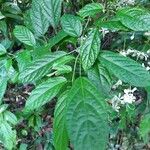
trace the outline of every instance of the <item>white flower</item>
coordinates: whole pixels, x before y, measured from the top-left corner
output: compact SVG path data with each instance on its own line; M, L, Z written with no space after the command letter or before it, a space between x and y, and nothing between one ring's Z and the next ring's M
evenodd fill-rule
M121 98L121 104L126 104L129 103L127 104L132 104L134 101L135 103L136 97L132 94L138 89L136 88L132 89L133 90L130 89L126 89L124 90L124 94Z
M148 72L150 69L150 67L149 66L145 66L145 64L143 62L142 65Z

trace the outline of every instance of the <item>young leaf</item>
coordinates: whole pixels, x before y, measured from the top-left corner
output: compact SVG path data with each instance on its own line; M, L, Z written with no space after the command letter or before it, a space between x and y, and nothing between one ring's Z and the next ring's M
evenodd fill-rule
M104 7L99 3L91 3L86 5L79 11L79 13L78 14L82 17L84 18L88 16L92 16L104 10Z
M50 22L50 23L55 30L56 28L59 23L61 15L61 9L62 1L64 0L43 0L44 2L43 11L46 16Z
M5 47L1 44L0 45L0 56L6 53L6 51Z
M0 75L0 104L1 104L3 96L4 96L7 86L7 79L8 81L7 77L1 77Z
M96 88L88 79L84 78L78 78L73 85L67 97L68 101L69 100L67 108L67 112L66 117L68 133L75 150L85 150L87 149L92 150L96 150L101 147L101 150L105 150L108 139L109 130L108 126L106 110L106 105L104 100Z
M97 88L101 93L102 95L106 97L107 95L108 97L110 90L111 92L111 79L108 71L103 67L99 64L94 65L91 69L88 70L88 77L91 81Z
M35 46L36 44L36 42L34 36L30 30L24 26L18 25L16 27L15 25L14 33L15 37L22 42L27 45L31 46Z
M93 29L89 34L85 41L81 46L79 50L79 51L81 58L83 68L86 70L90 68L91 68L91 67L94 63L97 58L98 55L100 50L100 35L98 30L97 29Z
M144 9L138 8L124 8L120 10L117 13L117 18L119 18L122 23L122 24L131 29L135 31L149 31L150 29L150 12Z
M20 74L20 81L22 81L22 83L32 82L36 81L44 76L49 73L49 72L52 68L53 64L63 60L66 61L66 58L70 58L70 56L66 56L66 53L61 51L57 51L57 52L52 53L48 55L46 55L41 58L37 60L36 60L27 66L26 69L23 70Z
M49 25L49 21L45 15L43 11L43 1L39 0L33 0L32 2L32 6L30 14L31 18L32 26L33 24L34 33L39 37L44 35L48 29Z
M64 31L69 35L75 37L79 37L82 33L82 26L81 22L79 18L73 15L67 14L66 14L62 16L61 21L61 25Z
M27 114L35 110L36 109L38 109L45 104L51 100L57 95L59 91L66 81L66 79L62 77L54 77L56 78L51 78L37 86L32 92L26 103L24 110L24 113Z
M55 108L54 117L54 124L53 129L54 127L54 145L56 150L65 150L67 149L69 140L68 137L66 126L66 114L67 98L67 93L69 92L64 92L59 98L57 104Z
M135 86L141 87L145 87L150 85L150 74L139 64L135 61L129 58L123 56L116 53L106 51L100 54L99 60L101 63L103 65L111 72L117 77L123 81Z

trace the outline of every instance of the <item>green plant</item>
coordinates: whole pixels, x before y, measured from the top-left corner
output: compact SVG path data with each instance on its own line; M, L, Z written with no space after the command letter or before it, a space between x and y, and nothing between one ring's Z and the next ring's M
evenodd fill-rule
M71 1L55 0L32 0L32 2L28 1L24 1L15 3L11 2L0 1L1 6L0 21L1 40L0 49L0 83L1 87L0 92L0 140L6 149L18 148L19 142L16 141L20 135L25 136L30 132L30 128L34 129L33 136L42 143L42 139L38 139L38 135L44 124L43 114L49 113L50 109L45 106L52 101L57 101L54 112L53 131L53 141L46 144L45 149L65 150L71 148L78 150L105 150L109 141L109 134L111 136L113 127L118 128L114 131L123 130L128 133L128 126L135 122L136 118L139 114L145 118L140 123L140 128L138 133L143 138L145 142L149 142L148 140L149 128L148 124L150 115L149 110L149 97L137 104L135 94L133 88L137 87L139 91L146 92L149 94L150 78L149 72L141 64L147 65L149 58L150 40L149 36L150 26L150 12L145 8L136 6L119 8L119 10L115 11L111 9L114 2L109 1L105 3L92 2L87 4L83 1L82 8L79 4L79 10L74 14L65 12L68 4L68 9L73 7ZM35 86L29 95L24 107L12 113L6 110L8 106L5 100L6 88L11 85ZM15 130L16 124L20 124L24 120L28 121L27 126L24 130L20 131ZM122 80L120 90L118 85L113 86L118 79ZM120 93L123 94L123 90L125 94L121 97L114 97ZM21 147L28 147L21 142ZM116 118L120 118L118 122L114 123ZM125 89L130 87L130 91ZM109 40L114 41L109 43Z

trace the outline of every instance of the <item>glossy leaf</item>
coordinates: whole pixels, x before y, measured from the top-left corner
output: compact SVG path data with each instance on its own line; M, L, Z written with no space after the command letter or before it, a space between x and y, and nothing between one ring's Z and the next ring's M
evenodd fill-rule
M58 62L61 61L66 60L66 58L70 58L70 56L66 56L66 53L61 51L57 51L57 52L52 53L48 55L46 55L41 58L36 60L27 66L20 74L20 81L24 82L22 83L32 82L36 81L44 76L49 73L52 68L53 64Z
M88 79L84 78L78 78L74 83L67 97L67 98L69 102L67 108L67 114L66 116L68 133L72 143L75 150L85 150L87 149L92 150L96 150L101 147L101 150L105 150L108 139L109 128L108 127L106 109L106 105L104 100L96 88Z
M66 79L62 77L54 77L56 78L51 78L37 86L31 93L31 94L28 99L25 106L24 111L25 114L31 113L32 112L37 109L38 109L45 104L54 98L58 93L62 86L66 81Z
M45 15L46 15L47 19L49 20L51 25L52 25L52 27L56 29L56 28L59 23L61 15L61 11L62 1L64 0L43 0L44 2L43 10Z
M67 149L69 140L68 137L66 126L66 115L67 99L67 93L69 92L64 92L59 98L57 104L55 108L54 119L54 127L53 125L54 131L54 141L55 149L58 150L65 150Z
M103 6L99 3L91 3L86 5L79 11L79 13L78 14L82 17L84 18L88 16L92 16L98 13L103 11L104 10Z
M122 24L131 29L135 31L149 31L150 29L150 12L144 9L138 8L124 8L120 10L117 13L117 18L119 18L122 23Z
M34 32L38 37L39 35L39 37L44 35L48 29L49 25L49 21L47 17L45 15L43 11L43 1L39 0L33 0L32 2L32 6L30 14L31 18L32 25L33 25Z
M67 14L66 14L62 16L61 21L61 25L64 31L69 35L75 37L79 37L82 33L82 26L81 22L79 18L73 15Z
M135 86L141 87L145 87L150 85L150 74L139 64L135 61L127 57L125 57L116 53L110 52L104 51L106 52L101 53L99 60L101 63L103 65L112 73L117 77L123 81Z
M98 56L100 49L100 43L101 43L100 39L100 35L98 30L97 29L93 29L89 34L79 49L79 51L81 58L83 68L86 70L90 68L91 68L91 67L94 63Z
M17 25L14 30L14 34L17 39L21 42L27 45L31 46L35 46L36 44L36 42L34 36L30 30L24 26L18 25Z

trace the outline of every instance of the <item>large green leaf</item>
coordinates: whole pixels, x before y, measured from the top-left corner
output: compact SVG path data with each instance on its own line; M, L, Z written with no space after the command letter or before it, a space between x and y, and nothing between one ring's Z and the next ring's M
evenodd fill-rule
M25 114L29 113L39 108L54 98L58 93L62 86L66 81L66 79L62 77L54 77L56 78L51 78L37 86L31 93L31 94L28 99L25 106L24 111Z
M93 29L89 34L85 41L80 48L79 51L81 57L82 65L85 70L89 69L94 63L97 58L98 55L100 50L100 35L98 30L97 29Z
M59 98L57 104L55 108L54 119L54 141L55 149L58 150L67 150L69 140L68 137L66 126L66 114L67 100L67 96L68 92L64 92Z
M6 51L5 47L1 44L0 45L0 56L6 53Z
M82 17L84 18L88 16L92 16L104 10L103 6L99 3L91 3L86 5L79 11L79 13L78 14Z
M43 7L43 1L39 0L33 0L32 3L31 13L30 13L32 25L34 30L34 33L38 36L43 36L46 32L48 29L49 25L49 21L45 15L44 16Z
M82 33L82 26L81 22L79 18L73 15L67 14L66 14L62 16L61 20L61 24L64 31L69 35L75 37L79 37Z
M99 64L95 64L92 68L88 70L88 77L91 81L97 88L101 93L101 94L105 96L105 97L108 96L111 90L111 79L108 71L103 67Z
M64 0L43 0L44 2L43 10L46 16L49 20L51 25L52 25L53 28L56 28L59 23L61 15L61 9L62 1Z
M6 90L7 84L7 79L8 81L7 77L1 77L0 75L0 104L1 104L3 96L4 96Z
M35 46L36 44L36 42L34 36L30 30L24 26L18 25L16 27L15 25L14 33L15 37L22 42L27 45L31 46Z
M108 127L106 109L106 105L104 100L97 90L96 88L88 79L84 78L78 78L73 85L73 86L70 91L67 98L69 102L67 108L67 113L66 117L68 133L75 150L87 150L85 149L92 150L97 150L100 148L101 150L105 150L108 139L109 128Z
M2 144L3 142L5 148L9 150L10 150L14 149L12 148L15 147L16 143L16 131L11 129L13 128L6 122L1 122L0 129L0 141L2 141Z
M142 87L150 86L150 74L139 64L135 61L129 58L123 56L116 53L106 51L102 53L101 54L99 58L99 59L102 64L103 65L111 72L117 77L123 81L135 86Z
M55 63L59 63L61 60L61 62L66 61L67 58L70 58L70 56L66 56L66 53L62 51L59 51L52 53L48 55L45 55L41 58L36 60L27 66L20 74L20 81L24 82L22 83L32 82L36 81L44 76L49 73L52 68L53 64Z
M150 29L150 12L144 9L138 8L124 8L120 10L117 13L117 18L119 18L122 23L122 24L131 29L135 31L149 31Z

